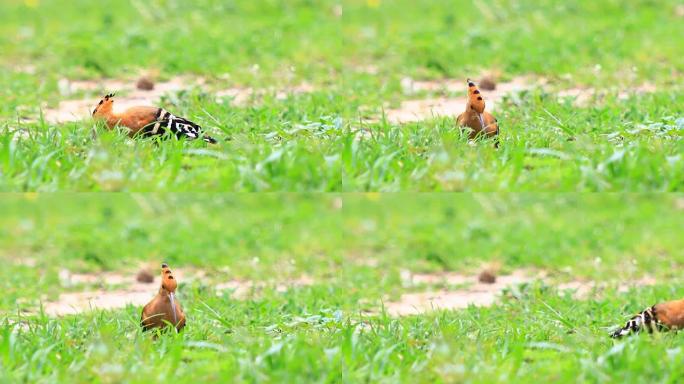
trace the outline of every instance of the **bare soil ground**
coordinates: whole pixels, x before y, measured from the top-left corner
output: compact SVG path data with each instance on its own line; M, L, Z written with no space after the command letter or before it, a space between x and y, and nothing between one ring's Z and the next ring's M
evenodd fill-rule
M522 269L503 275L497 275L491 272L495 277L494 281L482 282L477 274L464 274L452 272L428 273L415 273L405 270L401 272L402 285L409 291L422 287L428 289L417 292L409 292L402 294L399 300L385 302L384 307L391 316L402 316L418 314L441 309L448 310L465 308L471 305L478 306L489 306L495 304L505 290L533 282L542 282L556 288L562 294L567 292L577 299L586 299L592 295L610 287L617 287L618 291L623 292L633 287L653 285L657 282L649 276L627 282L603 282L576 280L559 284L552 282L545 271ZM43 302L43 309L48 316L59 316L76 314L95 309L116 309L129 305L142 306L151 300L157 292L159 284L159 277L153 274L154 278L150 283L136 281L137 273L75 274L63 269L59 275L61 285L68 288L87 287L84 291L62 293L56 300ZM263 289L273 289L278 292L284 292L293 288L313 285L317 282L309 276L304 275L293 279L274 281L231 280L212 284L217 295L227 294L234 299L243 300L257 296ZM173 269L180 282L190 284L196 282L205 283L206 271L198 270Z
M197 88L212 92L218 102L228 101L234 106L246 106L269 94L278 99L283 99L292 94L310 93L316 90L311 84L305 83L279 89L275 88L256 89L249 87L239 87L217 88L207 84L207 80L201 77L177 76L166 81L154 82L145 77L146 86L153 85L152 89L143 89L139 86L141 79L118 80L112 79L77 81L62 79L57 85L65 99L56 108L43 108L44 119L50 123L62 123L87 119L102 95L112 92L120 92L114 105L115 111L122 111L130 107L140 105L155 105L164 94ZM388 121L392 123L408 123L439 116L456 116L464 111L466 100L466 87L463 79L450 79L422 81L406 77L401 80L402 91L407 97L422 93L429 93L429 97L404 100L398 108L388 108L384 112ZM555 93L560 99L570 98L577 107L585 107L613 93L617 93L619 98L626 98L631 95L655 92L655 87L649 84L629 89L600 89L581 87L553 91L546 79L530 76L519 76L505 82L497 82L494 90L483 90L488 111L495 111L498 105L504 98L526 90L541 89ZM80 99L68 99L75 93L85 93L87 97Z
M278 99L285 99L288 95L312 92L314 88L310 84L304 83L280 89L257 89L246 87L235 87L213 90L204 78L187 76L176 76L167 81L153 83L153 89L141 89L138 85L139 80L134 79L126 80L106 79L102 80L72 81L65 79L61 80L59 87L65 97L77 92L84 92L89 96L82 99L63 100L56 108L43 108L44 118L48 123L60 123L83 120L89 118L93 110L103 95L113 92L119 92L114 105L115 112L120 112L134 106L154 106L166 94L197 88L207 91L213 91L218 102L229 101L232 105L241 106L247 105L251 101L262 97L268 94L272 94Z
M402 88L405 94L409 95L419 92L432 92L461 94L461 96L443 96L423 99L407 100L401 103L399 108L385 110L387 120L393 123L405 123L418 121L437 116L456 116L465 110L467 88L464 80L448 79L437 81L416 81L405 77L402 81ZM486 109L490 111L495 110L497 104L506 96L518 92L531 89L539 85L529 77L517 77L508 82L503 82L496 84L496 90L482 91L486 104Z
M550 280L544 271L524 270L515 270L510 274L497 276L495 283L488 283L480 282L476 274L466 275L455 273L412 274L408 271L402 272L402 281L405 286L420 285L435 285L448 286L437 290L432 289L426 291L402 294L399 300L384 302L385 309L391 316L399 316L414 315L437 310L449 310L466 308L471 305L476 306L489 306L494 304L506 289L529 283L539 281L556 288L561 294L567 292L577 299L585 299L594 293L615 285L619 291L624 292L633 287L654 285L657 281L649 276L627 282L602 282L577 280L555 285Z
M404 100L399 107L385 110L386 119L392 123L409 123L441 116L457 116L465 110L467 100L466 95L466 86L464 80L448 79L433 81L416 81L410 78L404 78L401 83L404 94L411 95L421 92L435 93L441 96ZM495 90L481 90L486 103L486 111L495 111L504 98L525 91L536 89L555 94L561 100L569 98L576 107L587 107L593 102L599 102L610 94L617 94L618 99L625 99L633 95L652 93L656 91L655 85L646 84L632 88L600 89L585 87L580 87L556 90L550 85L547 79L528 76L513 77L510 81L497 83ZM453 96L453 94L460 94L460 96Z
M151 283L137 282L135 271L128 274L109 273L103 274L73 274L64 269L60 273L60 281L63 287L69 287L82 285L97 286L97 290L89 288L87 290L60 294L56 300L43 302L43 311L50 316L60 316L74 314L96 309L114 309L124 307L128 305L143 306L152 299L159 289L160 277L153 274L154 278ZM282 292L294 287L312 285L314 280L307 276L302 276L297 278L278 282L255 282L247 280L232 280L213 285L217 294L229 293L234 299L246 299L256 294L260 291L271 287L277 291ZM179 281L183 284L204 281L206 272L199 270L174 269L174 273Z

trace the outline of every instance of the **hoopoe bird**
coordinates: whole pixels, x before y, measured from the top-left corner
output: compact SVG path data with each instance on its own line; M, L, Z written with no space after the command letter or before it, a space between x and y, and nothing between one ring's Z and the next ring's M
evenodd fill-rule
M156 296L143 308L141 318L141 325L145 331L155 328L164 328L168 325L173 325L178 332L186 325L186 318L180 303L175 296L175 291L177 287L177 282L167 264L163 263L161 267L161 286Z
M492 115L485 111L485 102L480 91L472 80L466 79L468 84L466 110L457 117L458 126L472 128L468 138L473 139L481 134L487 137L496 137L499 133L499 128L497 119ZM494 145L498 148L498 139Z
M676 330L684 328L684 299L660 303L646 309L640 313L634 316L627 322L625 326L618 329L611 333L611 338L619 338L632 333L638 333L645 329L651 334L654 330L660 331L669 330Z
M94 119L104 120L109 128L111 129L118 125L123 126L129 129L129 136L132 137L139 135L146 137L165 134L167 130L174 134L179 138L195 139L200 138L206 142L214 144L216 140L209 136L202 133L202 128L198 125L184 118L176 116L167 111L162 108L147 106L138 106L129 108L122 113L118 114L113 112L114 94L108 94L101 99L92 114Z

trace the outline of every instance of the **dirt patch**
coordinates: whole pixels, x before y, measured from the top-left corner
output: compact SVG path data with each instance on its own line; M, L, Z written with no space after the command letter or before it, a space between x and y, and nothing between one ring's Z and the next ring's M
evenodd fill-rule
M268 88L262 89L256 89L248 87L244 88L237 87L219 90L214 93L216 97L216 101L219 102L230 100L233 105L242 106L248 105L251 102L257 102L267 95L274 95L275 99L280 100L285 100L288 96L306 93L310 93L315 90L313 86L307 83L304 83L283 89Z
M73 81L64 78L57 83L62 95L66 97L76 92L85 92L89 94L88 98L77 100L67 100L60 102L56 109L44 109L44 119L50 123L62 123L82 120L91 116L92 111L103 94L115 91L119 96L114 104L115 111L119 112L134 106L153 106L163 95L200 86L205 83L204 79L177 76L168 81L155 83L153 89L149 90L139 89L135 80L126 81L109 79L103 80Z
M445 116L456 116L464 110L466 100L464 96L463 98L446 98L415 100L410 100L402 102L400 107L396 109L390 109L385 111L387 120L391 123L405 123L414 122L436 117Z
M674 12L675 16L680 17L684 17L684 4L678 4L680 5L676 5L675 8Z
M684 198L679 198L675 200L675 208L679 210L684 210Z
M124 290L108 291L104 290L80 292L61 294L57 302L44 302L43 311L50 316L61 316L81 313L89 310L122 308L128 305L143 306L153 298L156 293L148 284L137 286L132 286Z
M573 298L578 299L584 299L590 296L591 293L595 292L599 292L615 285L607 282L583 281L573 281L571 282L563 283L556 286L559 292L571 291ZM656 285L657 281L654 277L646 276L641 278L618 284L617 287L617 291L623 293L628 291L633 288Z
M59 280L62 287L71 287L79 285L90 285L107 286L128 285L137 283L137 273L133 272L125 274L108 272L100 273L74 273L66 269L61 269L58 274ZM182 282L191 282L205 277L206 273L201 270L174 269L174 273ZM160 278L157 274L151 274L151 281L144 283L144 285L156 283L159 284Z
M502 285L506 286L520 284L537 280L542 280L547 278L547 272L531 269L518 269L507 275L498 275L498 272L501 267L497 262L492 264L481 267L481 271L497 275L494 284L487 282L480 282L480 276L477 274L464 274L456 272L414 273L408 270L400 270L400 278L403 286L407 288L424 285L442 285L457 286L468 285L468 286L480 284L484 286L490 286Z
M404 101L399 108L385 110L387 121L394 123L405 123L418 121L433 117L444 116L456 116L464 111L466 103L466 86L464 80L447 79L440 81L415 81L409 78L404 78L401 82L403 93L409 95L420 92L435 92L460 94L462 96L430 98ZM491 111L496 109L497 104L501 102L505 96L537 87L546 83L542 80L533 80L529 77L519 77L507 82L496 83L496 89L483 94L486 100L487 110Z
M37 263L37 260L33 258L29 257L19 257L17 258L12 260L13 264L19 266L29 267L31 268L36 267Z
M238 299L245 299L267 288L271 287L278 292L285 292L293 288L314 285L314 280L308 276L302 276L298 278L279 282L255 282L247 280L233 280L215 285L215 290L218 295L222 295L226 291L231 291L231 297Z
M216 86L210 87L205 79L200 77L176 76L167 81L155 82L149 78L144 78L147 82L141 86L140 81L134 79L128 80L117 80L107 79L103 80L73 81L64 78L58 82L58 87L62 96L67 97L78 92L85 92L89 97L77 100L64 100L54 109L43 107L44 119L50 123L59 123L79 121L90 117L93 110L102 95L111 92L117 92L118 96L114 105L115 112L120 112L134 106L155 106L163 95L198 88L215 94L218 103L228 99L233 105L242 106L247 104L255 99L261 98L268 94L272 94L278 99L283 99L293 94L309 93L314 91L314 87L306 83L280 89L256 89L245 87L234 87L215 90Z
M479 282L479 275L475 273L471 275L450 272L415 274L405 270L400 273L403 287L408 288L423 286L441 287L440 289L402 294L399 300L385 302L384 307L391 316L413 315L442 309L446 310L463 309L471 305L478 306L494 305L504 290L528 283L541 282L557 289L560 294L570 293L575 299L585 299L606 289L617 286L618 292L625 292L633 288L657 284L657 280L649 276L617 284L608 282L582 281L573 281L555 285L544 271L527 269L514 271L506 275L498 274L494 282ZM128 305L143 306L156 294L159 284L159 277L154 275L152 283L139 282L134 271L129 274L108 273L96 274L72 273L63 269L59 274L60 284L64 287L71 288L82 285L97 287L78 292L63 293L54 301L43 300L43 309L48 316L59 316L75 314L97 309L105 310L122 308ZM211 284L216 295L228 295L234 299L242 300L257 296L263 290L272 289L278 292L285 292L293 288L311 286L316 282L309 276L304 275L294 279L270 281L233 280ZM206 272L199 270L174 269L175 276L184 284L200 281L206 283Z
M419 314L437 310L449 310L462 309L472 306L489 306L494 304L505 289L537 281L544 282L554 287L562 294L569 291L575 299L585 299L592 293L614 286L607 282L579 281L574 281L556 285L549 281L546 273L542 271L526 270L515 270L510 275L499 275L493 283L480 282L477 275L466 275L455 273L414 274L407 271L401 271L402 284L406 287L418 285L446 285L458 287L402 294L398 301L390 301L384 303L385 310L392 316L402 316ZM644 277L617 285L618 292L625 292L632 288L653 285L658 281L651 277Z
M402 91L406 96L424 92L441 94L444 96L409 100L404 100L398 108L385 110L386 119L392 123L409 123L442 116L457 116L464 111L466 103L466 88L463 80L458 79L448 79L436 81L417 81L407 77L401 80ZM603 89L584 87L556 90L547 79L528 76L515 77L509 82L492 83L495 89L486 91L482 88L488 111L494 111L504 98L526 90L539 89L557 96L559 100L571 99L573 104L578 107L585 107L594 102L600 102L610 95L617 95L618 100L624 100L634 95L653 93L657 91L656 86L649 84L644 84L636 87ZM449 96L449 94L456 94L461 96ZM376 119L372 119L368 122L378 121Z
M36 74L37 70L36 66L32 64L18 64L13 66L14 71L17 73L21 73L25 74L34 75Z
M478 306L489 306L494 304L497 295L487 291L429 291L427 292L411 293L402 295L400 301L385 303L385 310L392 316L403 316L420 314L436 310L447 310L464 309L471 305Z
M133 272L129 274L109 273L73 273L65 269L59 271L59 277L60 285L67 288L82 285L98 285L100 289L60 294L56 301L44 301L43 309L48 316L60 316L80 313L89 310L122 308L129 304L138 306L146 304L156 293L160 280L160 276L153 276L153 283L142 283L137 281L137 274ZM205 275L202 271L188 271L180 269L174 269L174 273L178 279L184 283L199 279ZM117 289L108 289L106 288L120 285L124 287Z
M378 66L374 64L361 64L357 63L355 64L351 64L350 67L352 69L356 72L358 73L372 75L376 75L380 72Z
M586 107L595 102L600 102L608 96L611 95L617 95L618 100L625 100L634 95L640 95L657 92L655 85L645 84L637 87L626 89L607 89L585 88L572 88L558 91L554 94L561 100L566 99L572 99L573 105L579 107Z
M152 299L157 292L160 281L159 276L154 276L151 283L137 282L137 274L133 272L129 274L106 273L98 274L84 274L72 273L67 270L62 270L59 274L60 282L63 287L72 287L78 285L95 285L100 287L99 289L59 294L57 301L44 301L43 309L48 316L59 316L76 314L91 310L99 309L104 310L122 308L128 305L143 306ZM236 299L244 299L270 287L281 293L295 287L313 285L312 277L302 276L295 279L277 282L255 282L247 280L233 280L213 285L217 295L222 295L226 291L231 291L230 296ZM180 282L187 283L205 279L206 273L200 270L194 270L174 269L174 273ZM119 285L124 287L113 289L107 289Z
M463 95L462 100L466 99L467 86L465 79L447 79L423 81L406 77L401 80L402 90L404 94L409 95L421 92L442 93L454 93ZM504 95L546 85L547 81L542 78L534 78L529 76L516 77L509 81L496 83L494 90L487 91L487 93L483 93L485 100L489 103L491 99L499 99ZM478 85L482 79L473 79ZM489 82L494 82L488 76Z
M403 294L399 301L389 302L384 303L386 311L393 316L401 316L417 314L442 309L463 309L471 305L478 306L488 306L494 304L499 294L506 288L532 282L540 278L541 274L533 271L519 270L507 275L498 276L494 283L480 283L477 275L466 275L455 273L413 274L407 271L400 272L403 286L420 285L443 285L466 286L459 289L444 289L437 291L431 291Z

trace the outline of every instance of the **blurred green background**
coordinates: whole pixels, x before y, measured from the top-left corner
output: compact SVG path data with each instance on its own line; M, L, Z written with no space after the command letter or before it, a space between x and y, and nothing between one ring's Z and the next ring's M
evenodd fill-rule
M153 382L157 381L280 382L602 382L676 382L684 373L684 356L676 333L611 342L606 333L629 315L657 302L684 296L679 270L684 262L684 195L648 193L655 191L681 191L684 184L682 94L684 5L678 0L591 1L285 0L106 1L2 0L0 14L0 191L98 191L173 192L121 194L2 194L0 202L0 382ZM205 82L151 101L197 121L224 140L218 148L199 143L134 141L86 120L60 124L43 120L43 112L69 99L97 100L106 89L66 89L72 82L114 80L131 85L144 73L159 83L180 75ZM180 270L204 272L202 279L180 281L179 296L190 318L186 332L153 339L138 330L139 306L55 318L41 312L41 305L68 293L122 288L97 282L64 283L63 272L133 277L142 266L155 266L165 260ZM470 144L448 115L400 125L382 119L384 111L410 101L463 96L461 90L406 91L407 79L445 84L490 72L501 82L524 76L548 86L503 99L495 111L503 126L499 151L486 141ZM524 269L544 272L549 278L502 291L495 305L396 318L383 311L384 302L422 291L467 288L436 284L406 284L405 272L478 274L485 265L498 265L501 276ZM613 191L601 194L489 193L470 194L340 193L367 191ZM213 286L228 281L263 283L263 289L246 300L215 292ZM585 300L555 289L566 281L604 284ZM557 90L594 90L601 95L582 107L556 97ZM241 104L215 98L227 88L263 92ZM304 278L310 283L279 291L276 283ZM654 285L619 289L647 277ZM225 191L276 191L263 194L232 194Z
M552 376L560 382L655 379L664 382L682 373L678 334L637 337L615 344L606 335L628 315L656 302L684 296L679 271L683 262L684 195L668 194L195 194L5 194L0 201L0 356L0 379L5 381L148 382L164 379L248 382L294 381L299 382L501 382L537 380ZM112 275L134 276L141 264L155 268L164 259L178 270L206 272L200 280L180 280L179 297L190 320L184 333L154 339L138 330L139 305L56 318L40 313L39 306L68 292L117 290L120 286L89 282L64 284L62 271L94 273L105 281ZM502 291L494 306L432 312L408 317L392 317L382 311L383 303L425 290L468 289L440 284L406 285L404 272L454 272L475 276L487 262L500 264L500 276L522 269L544 271L548 278ZM265 287L247 298L215 293L214 285L229 281L265 282ZM591 281L602 286L583 299L555 289L555 283ZM310 284L279 291L276 284L306 276ZM618 289L637 282L647 276L655 285Z
M399 270L476 272L484 263L500 263L505 273L517 268L531 267L547 270L561 281L587 278L600 279L611 277L627 280L648 275L676 278L676 269L683 261L684 240L678 233L684 223L684 200L678 195L604 194L595 195L493 194L250 194L30 194L4 196L0 203L0 258L6 262L2 278L4 294L0 300L8 310L19 297L59 288L58 273L62 267L77 272L135 271L141 262L155 265L164 260L178 267L196 267L208 271L208 281L222 282L230 279L283 280L309 275L323 284L334 283L358 287L375 293L392 288L400 288ZM21 259L31 259L34 266L22 265ZM229 267L228 275L219 270Z
M618 192L681 191L684 180L682 161L684 123L678 106L682 104L683 47L676 37L684 35L684 7L678 0L584 1L571 2L514 0L470 1L402 0L114 1L5 0L0 3L0 191L87 191L190 192L199 187L209 191L525 191L607 191ZM88 119L64 123L42 120L46 112L68 99L84 99L89 111L102 96L147 75L158 84L182 75L183 89L145 102L156 103L207 128L223 144L206 149L199 143L132 141L118 133L109 133ZM532 89L499 101L495 113L501 124L501 150L495 151L487 140L471 147L451 116L434 117L425 110L422 120L405 125L383 120L383 114L407 101L444 100L463 96L464 89L445 86L490 74L498 82L527 79ZM556 96L561 91L592 94L584 106ZM431 81L432 91L406 89L412 81ZM221 92L243 95L240 104L230 96L216 99ZM123 101L131 92L123 90L118 96Z

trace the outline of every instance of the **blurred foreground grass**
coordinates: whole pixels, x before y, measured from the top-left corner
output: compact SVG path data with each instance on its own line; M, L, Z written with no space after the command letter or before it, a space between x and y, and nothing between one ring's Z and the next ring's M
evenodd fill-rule
M379 381L406 382L501 382L538 380L550 377L559 382L651 381L666 382L682 375L682 354L676 334L637 337L615 343L606 337L609 328L622 321L624 316L654 302L684 295L677 272L681 264L683 196L670 195L426 194L259 195L211 194L121 194L4 195L0 203L0 278L3 294L0 301L0 377L3 381L142 382L166 379L247 382L356 382ZM139 262L156 263L165 259L178 268L200 267L208 272L206 280L189 284L181 281L180 296L190 319L186 332L154 340L138 331L139 307L96 312L56 319L22 312L39 300L73 288L60 286L59 269L106 273L134 271ZM658 284L619 294L614 284L590 300L578 300L540 284L525 285L506 294L496 306L397 318L366 313L381 309L381 299L407 291L399 278L399 270L475 272L482 262L501 262L504 272L523 267L543 268L560 281L584 277L600 281L626 281L648 274L657 277ZM238 300L227 294L216 295L210 284L228 279L276 280L305 274L315 279L312 285L281 292L270 288L247 300Z

